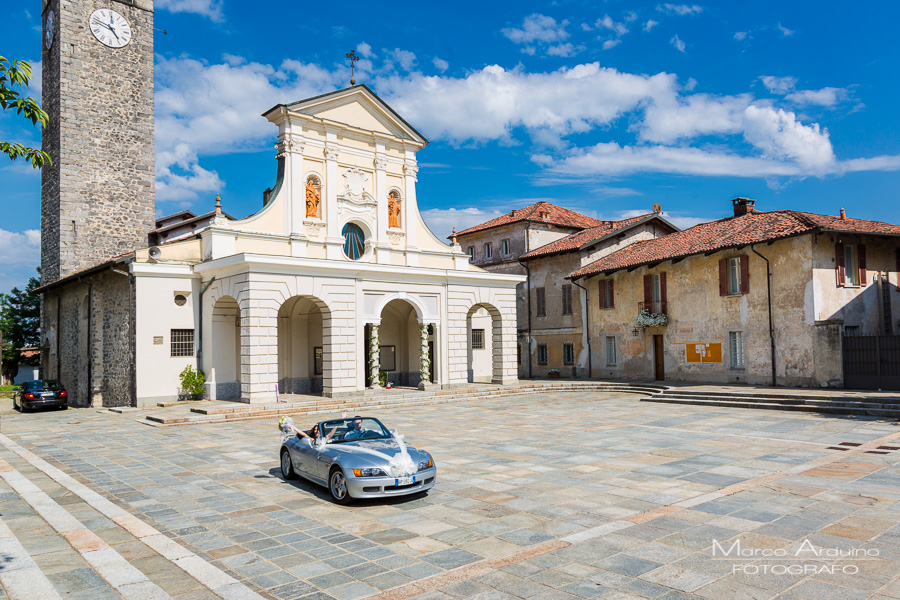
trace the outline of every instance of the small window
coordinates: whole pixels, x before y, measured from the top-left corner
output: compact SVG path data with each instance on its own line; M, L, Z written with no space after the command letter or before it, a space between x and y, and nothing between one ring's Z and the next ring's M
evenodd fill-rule
M344 237L344 241L343 250L345 255L352 260L358 260L363 256L365 249L365 234L359 226L353 223L347 223L344 227L342 233Z
M484 335L485 331L484 329L472 329L472 350L480 350L485 348L485 339Z
M858 252L855 245L848 244L844 246L844 250L845 286L859 286Z
M508 257L510 254L510 239L502 239L501 242L501 256Z
M651 298L652 302L652 306L651 313L663 313L662 306L662 293L661 278L660 274L652 274L652 294Z
M183 306L186 304L187 300L186 296L182 294L176 294L174 297L174 302L178 307Z
M859 336L861 329L858 325L853 326L849 325L845 325L843 329L844 329L844 336L850 337Z
M542 365L548 365L548 352L546 344L537 344L537 364Z
M314 347L314 374L318 375L323 374L324 369L323 352L323 347Z
M536 316L546 316L545 289L546 288L540 287L535 289L536 303Z
M189 357L194 356L194 329L172 329L170 332L171 357Z
M727 259L727 291L728 295L742 294L740 273L741 261L740 257Z
M610 309L614 308L614 294L613 292L614 288L612 279L599 280L599 307L602 309Z
M563 365L574 365L575 361L574 343L563 343Z
M606 356L607 366L615 366L617 363L617 347L616 340L615 336L606 336Z
M475 259L475 250L474 246L469 246L467 250L467 252L470 258L470 261Z
M490 260L492 257L492 244L490 243L485 243L484 246L484 260Z
M562 315L571 315L573 311L572 308L572 286L568 284L562 286Z
M732 368L744 368L744 353L743 332L737 331L729 332L730 364Z

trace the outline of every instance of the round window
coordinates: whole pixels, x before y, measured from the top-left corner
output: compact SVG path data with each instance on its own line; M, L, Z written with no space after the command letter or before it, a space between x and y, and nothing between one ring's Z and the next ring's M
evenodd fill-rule
M174 296L174 301L177 306L183 306L186 304L186 300L187 300L185 296L181 294L178 294Z
M363 255L365 247L365 234L359 226L353 223L347 223L344 227L342 231L344 238L343 250L345 255L352 260L359 260Z

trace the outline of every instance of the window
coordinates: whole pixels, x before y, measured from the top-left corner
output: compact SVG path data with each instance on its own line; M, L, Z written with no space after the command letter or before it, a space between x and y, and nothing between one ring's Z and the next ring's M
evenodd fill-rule
M189 357L194 356L194 329L172 329L170 332L171 357Z
M744 352L743 333L739 331L729 332L730 364L731 368L744 368Z
M467 250L468 255L470 256L470 260L474 260L475 258L475 250L474 246L469 246Z
M546 344L537 344L537 364L542 365L548 365L548 352Z
M485 348L484 329L472 329L472 350L479 350Z
M844 329L844 336L851 337L860 335L860 331L861 329L859 325L853 326L849 325L845 325L843 329Z
M347 223L343 228L342 233L344 240L343 250L345 255L352 260L358 260L364 254L365 246L365 236L361 228L357 225L353 223Z
M574 365L575 361L574 343L563 343L563 365Z
M492 259L492 244L490 243L485 243L484 246L484 260L488 260Z
M610 309L614 308L614 288L612 279L599 280L599 307L602 309Z
M607 366L615 366L617 363L617 347L616 340L615 336L606 336L606 361Z
M323 347L314 347L314 374L323 374L324 368L323 351Z
M536 303L536 316L546 316L545 292L545 288L540 287L535 289Z
M719 284L721 296L747 294L749 291L749 257L745 255L737 257L724 259L719 260Z
M867 285L866 256L866 247L862 244L844 244L840 242L836 244L836 254L837 282L838 286L846 286L851 287Z
M644 276L644 301L643 308L652 313L656 313L667 314L667 305L666 298L667 294L666 285L666 272L656 274L649 274Z
M510 255L510 239L502 239L501 242L501 256L506 257Z
M568 284L562 285L562 315L569 315L573 313L572 306L572 286Z

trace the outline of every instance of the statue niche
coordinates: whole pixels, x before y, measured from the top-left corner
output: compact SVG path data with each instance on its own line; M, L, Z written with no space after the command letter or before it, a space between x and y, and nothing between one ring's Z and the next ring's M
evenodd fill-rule
M318 181L315 177L310 177L307 182L306 189L306 217L318 218L319 213L320 193L317 185Z
M388 204L388 222L389 228L400 228L400 202L399 193L393 190L389 193Z

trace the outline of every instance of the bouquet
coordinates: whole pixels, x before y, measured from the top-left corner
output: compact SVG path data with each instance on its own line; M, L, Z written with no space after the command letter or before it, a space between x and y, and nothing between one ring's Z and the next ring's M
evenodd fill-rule
M293 433L293 429L294 422L292 418L288 416L283 416L278 422L278 426L279 430L282 435L282 441Z

